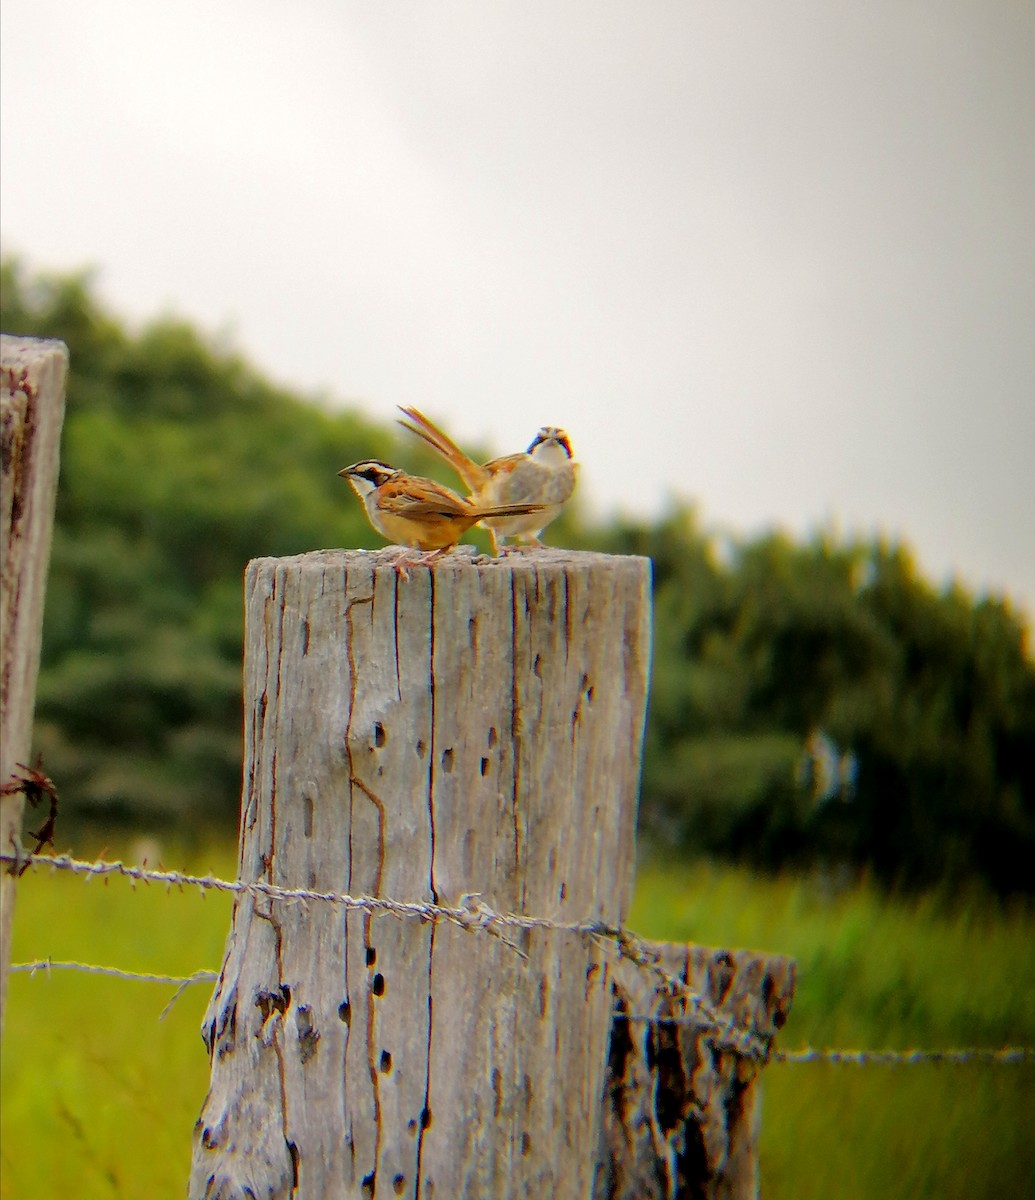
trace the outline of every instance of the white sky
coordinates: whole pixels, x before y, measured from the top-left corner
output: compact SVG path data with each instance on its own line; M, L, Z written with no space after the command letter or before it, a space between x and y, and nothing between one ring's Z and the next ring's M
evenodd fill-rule
M1035 6L1028 0L800 0L764 5L742 0L384 0L177 0L4 0L0 8L0 231L3 250L45 270L98 266L101 295L134 323L168 310L224 334L274 378L390 421L398 404L418 404L464 441L504 452L525 447L541 423L565 425L582 464L580 491L593 513L657 514L673 494L698 502L705 522L746 535L775 524L800 534L818 526L904 537L936 583L956 572L969 587L1008 593L1032 614L1035 596Z

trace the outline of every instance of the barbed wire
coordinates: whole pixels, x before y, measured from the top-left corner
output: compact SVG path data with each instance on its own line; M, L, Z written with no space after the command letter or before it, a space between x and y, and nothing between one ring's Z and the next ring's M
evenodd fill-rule
M74 971L140 982L185 986L196 983L213 982L218 978L218 972L211 970L198 970L188 976L176 976L124 970L119 968L66 960L53 960L48 958L24 963L10 964L9 972L27 973L31 976L40 973L46 974L52 971Z
M8 972L25 972L32 976L38 973L48 974L54 970L72 970L90 974L112 977L124 980L162 984L177 984L177 989L159 1015L159 1021L163 1021L186 988L195 983L213 982L219 978L218 972L200 969L189 976L175 976L123 970L119 968L83 963L76 961L56 961L49 958L28 963L11 964Z
M698 1027L707 1031L716 1048L764 1061L769 1057L770 1040L740 1027L732 1016L723 1015L683 981L663 967L656 951L640 935L600 920L563 921L491 909L476 892L462 894L456 907L424 901L400 901L392 898L285 887L260 881L228 881L215 876L129 865L119 860L80 861L67 854L53 855L0 853L0 861L19 873L30 867L67 871L87 879L124 877L133 885L159 883L168 888L196 888L238 895L252 894L283 901L335 903L349 910L389 914L400 918L414 917L424 921L445 920L467 930L482 929L498 937L523 959L528 957L503 931L551 930L612 945L620 956L654 975L660 983L660 996L680 1000L693 1010Z
M1035 1063L1035 1047L1008 1046L997 1049L970 1047L935 1050L913 1049L902 1051L855 1050L805 1047L794 1050L772 1051L769 1061L792 1064L811 1064L821 1062L862 1066L941 1064L950 1065ZM116 967L48 959L10 965L10 972L27 973L31 976L64 970L118 978L123 980L179 986L162 1015L162 1019L183 990L190 985L215 982L220 972L206 969L199 970L186 977L125 970ZM686 1026L710 1030L710 1024L693 1015L671 1016L652 1014L632 1014L616 1009L611 1014L613 1019L633 1023Z
M476 893L463 893L455 906L427 901L401 901L393 898L282 886L262 881L225 880L216 876L130 865L118 860L79 861L70 855L13 854L0 852L0 861L20 873L28 867L64 871L89 879L125 877L132 885L158 883L171 888L210 890L241 896L250 894L287 902L323 902L373 914L384 913L400 918L416 918L422 921L444 920L466 929L484 929L498 934L505 929L520 931L547 930L615 942L625 957L646 966L654 966L649 944L637 934L599 919L567 921L494 910ZM685 991L685 983L659 969L667 985L676 992ZM504 936L503 941L524 958L526 954Z
M784 1063L827 1063L859 1065L896 1065L985 1063L996 1064L1035 1062L1035 1047L1007 1047L996 1049L973 1047L931 1050L882 1051L808 1048L773 1052L769 1039L741 1028L732 1016L721 1013L682 980L665 970L648 942L635 933L599 920L566 921L493 910L474 892L460 896L458 906L279 886L261 881L228 881L215 876L129 865L119 860L86 862L67 854L53 855L0 853L0 861L21 873L26 867L68 871L85 879L123 877L132 885L159 883L168 889L194 887L237 895L252 894L285 901L334 903L349 909L429 920L445 920L467 930L483 929L495 935L523 958L528 955L502 933L503 929L523 930L544 929L612 943L620 955L655 975L662 983L661 996L689 1006L686 1014L630 1013L615 1009L612 1018L631 1023L689 1026L705 1034L717 1050L736 1053L744 1057ZM10 965L9 971L33 974L55 970L71 970L134 981L176 985L178 989L161 1015L162 1020L183 991L193 984L218 980L218 972L203 969L186 976L155 974L78 962L46 959Z
M915 1049L903 1051L884 1051L804 1048L796 1050L774 1051L769 1061L794 1064L824 1062L840 1065L872 1066L877 1065L912 1065L931 1064L960 1065L971 1063L989 1065L1035 1063L1035 1047L1010 1047L996 1049L970 1047L935 1050Z
M546 929L586 936L618 938L637 936L599 920L560 922L550 918L497 912L481 901L477 893L464 894L457 906L421 901L401 901L391 898L298 888L290 888L260 881L229 881L215 876L129 865L119 860L86 862L67 855L13 854L0 852L0 861L20 870L26 867L67 871L88 878L124 877L132 883L157 883L181 889L194 887L238 895L251 894L282 901L323 902L337 904L347 909L427 920L445 920L464 928L494 927L518 930Z

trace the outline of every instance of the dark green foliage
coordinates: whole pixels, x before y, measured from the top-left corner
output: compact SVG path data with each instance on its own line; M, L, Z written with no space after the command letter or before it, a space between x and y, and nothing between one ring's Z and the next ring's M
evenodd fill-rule
M691 511L680 511L653 527L626 528L606 535L610 548L649 554L655 561L656 647L642 807L643 824L660 841L729 854L767 866L807 860L870 866L883 881L914 886L978 875L1002 891L1029 890L1035 883L1030 867L1035 847L1035 672L1026 651L1026 626L1009 605L991 598L975 602L958 588L937 594L918 576L905 550L882 543L836 545L821 536L802 546L775 534L730 549L727 566L720 566L712 544L697 528ZM826 763L809 758L809 744L827 754Z
M1035 679L1022 618L1004 602L930 589L902 548L878 542L843 544L821 535L802 545L777 534L726 544L701 530L691 509L679 508L652 524L619 523L595 530L570 512L550 530L553 543L649 555L655 570L655 659L641 810L643 831L659 842L768 864L813 861L869 867L884 881L914 885L978 875L1002 891L1032 889L1035 836ZM37 713L37 742L61 787L67 823L85 815L138 823L235 820L241 765L240 708L241 578L248 559L331 546L380 545L336 470L367 455L437 474L409 441L350 412L332 413L275 385L180 321L160 320L133 336L102 309L85 277L29 280L15 263L1 268L4 330L64 338L72 361Z
M102 311L83 278L27 281L14 263L2 270L3 329L65 339L72 355L37 707L37 743L61 781L68 821L83 813L118 820L235 820L241 772L241 694L242 574L250 557L296 553L323 546L379 544L336 471L365 456L391 456L393 437L352 414L330 414L269 385L234 356L217 350L184 323L163 319L132 338Z

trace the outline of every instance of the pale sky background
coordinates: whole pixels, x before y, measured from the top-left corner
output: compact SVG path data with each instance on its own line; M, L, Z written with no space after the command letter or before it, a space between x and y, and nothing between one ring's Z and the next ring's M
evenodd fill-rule
M3 250L40 269L98 267L101 296L134 324L169 311L223 335L274 379L391 421L397 404L418 404L460 440L504 452L524 448L541 423L565 425L582 464L580 491L591 512L657 515L672 495L697 502L705 524L746 536L776 524L799 536L817 527L904 537L936 584L956 573L969 587L1007 593L1031 615L1035 605L1035 11L1032 0L795 0L777 5L734 0L396 0L274 3L270 0L4 0L0 8L0 232Z

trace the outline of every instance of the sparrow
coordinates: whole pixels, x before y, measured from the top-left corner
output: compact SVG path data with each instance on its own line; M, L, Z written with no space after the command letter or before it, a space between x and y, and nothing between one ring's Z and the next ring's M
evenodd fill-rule
M534 503L535 508L527 513L484 518L483 523L489 532L494 555L501 552L503 539L510 537L541 547L539 534L555 519L574 490L577 470L568 436L564 430L554 427L542 427L526 451L494 459L482 465L475 463L441 430L415 407L398 406L409 420L398 419L398 423L419 437L451 466L467 487L475 504L493 507L508 504Z
M377 532L396 545L430 553L422 559L410 560L429 562L455 547L464 533L482 519L497 517L526 518L543 506L533 503L493 505L468 501L448 488L429 479L409 474L377 460L362 460L337 472L340 476L346 478L362 501L371 524Z

